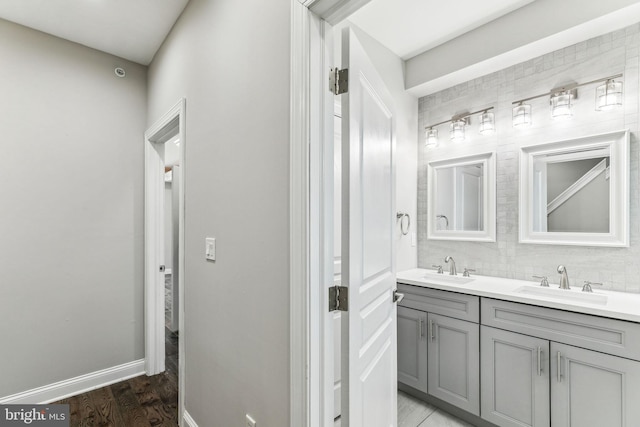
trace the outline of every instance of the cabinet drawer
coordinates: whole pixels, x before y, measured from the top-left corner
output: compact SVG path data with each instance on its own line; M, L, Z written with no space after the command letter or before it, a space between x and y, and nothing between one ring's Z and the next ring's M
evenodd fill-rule
M403 293L406 297L401 301L400 305L406 307L460 319L477 323L479 322L480 306L479 297L451 292L398 283L398 292Z
M560 310L486 298L482 298L481 316L482 324L581 347L636 360L640 360L640 324Z

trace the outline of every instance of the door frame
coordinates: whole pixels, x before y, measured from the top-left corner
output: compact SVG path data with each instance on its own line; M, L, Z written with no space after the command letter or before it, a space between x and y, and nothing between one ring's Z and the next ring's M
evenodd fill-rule
M186 142L186 100L182 97L178 102L149 128L144 135L145 167L145 182L144 186L145 208L144 267L145 371L147 375L154 375L165 371L164 273L161 284L158 267L164 263L164 242L159 240L164 234L163 212L164 208L164 158L154 147L155 141L161 140L169 133L173 135L173 129L178 126L177 133L180 139L179 153L180 161L179 175L178 266L179 287L178 292L178 329L181 334L184 329L185 259L185 176L186 166L185 162ZM178 362L178 413L180 425L183 425L185 376L185 349L184 335L178 339L179 355Z
M328 403L324 398L329 393L333 396L333 320L328 311L328 293L325 288L333 282L333 247L325 243L325 234L333 219L333 210L326 204L333 198L333 94L329 92L328 71L333 64L332 25L340 21L371 0L291 0L290 121L290 382L290 427L333 427L333 398Z

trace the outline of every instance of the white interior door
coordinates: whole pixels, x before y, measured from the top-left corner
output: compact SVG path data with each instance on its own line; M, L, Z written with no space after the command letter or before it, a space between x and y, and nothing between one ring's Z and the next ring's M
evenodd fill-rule
M349 70L348 93L342 95L342 165L343 198L342 203L342 281L349 289L349 309L343 315L342 344L342 427L388 427L397 425L397 400L396 307L393 295L395 287L395 262L393 228L395 218L394 145L393 118L389 93L351 28L344 28L342 36L342 65Z
M179 311L179 300L180 272L179 265L180 261L179 250L179 238L180 240L179 229L180 201L180 180L181 174L179 165L174 165L172 171L172 196L171 200L172 212L172 222L171 231L173 236L172 241L173 248L172 252L171 297L171 320L169 329L173 332L178 331L179 327L178 315Z
M333 223L334 229L334 257L333 262L334 270L334 280L332 285L338 285L342 282L341 273L342 264L341 253L341 217L342 213L341 192L342 155L341 148L342 144L341 121L341 107L339 102L335 102L333 119L334 125L334 155L333 160L334 196L333 201L334 211L334 219ZM341 392L342 394L341 381L342 375L340 367L341 357L341 323L342 319L339 311L335 311L333 316L334 352L334 362L333 366L334 372L334 407L333 416L336 420L341 414Z

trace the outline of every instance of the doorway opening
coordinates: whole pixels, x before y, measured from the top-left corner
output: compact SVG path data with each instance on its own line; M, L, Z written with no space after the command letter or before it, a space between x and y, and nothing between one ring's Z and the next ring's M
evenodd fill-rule
M184 322L184 217L185 125L185 99L181 100L145 132L145 339L145 370L147 375L155 375L166 371L177 376L178 392L178 420L182 421L184 409L184 342L181 338Z

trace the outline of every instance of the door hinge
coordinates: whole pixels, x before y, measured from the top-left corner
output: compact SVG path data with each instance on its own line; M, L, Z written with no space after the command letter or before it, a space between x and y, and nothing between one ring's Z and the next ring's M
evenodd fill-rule
M159 267L159 271L161 272L165 272L165 265L160 265Z
M344 286L333 286L329 288L329 312L338 311L348 311L348 288Z
M336 95L339 95L348 92L348 69L343 69L341 70L337 68L331 68L330 72L329 81L330 91Z

